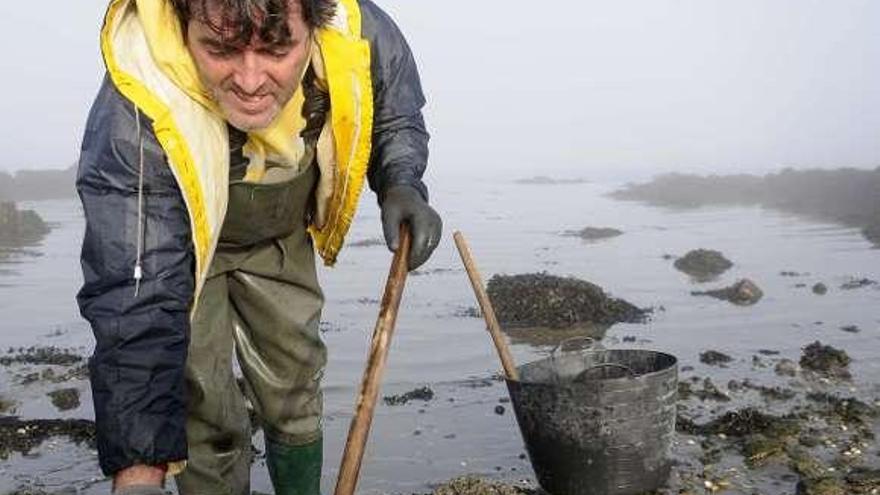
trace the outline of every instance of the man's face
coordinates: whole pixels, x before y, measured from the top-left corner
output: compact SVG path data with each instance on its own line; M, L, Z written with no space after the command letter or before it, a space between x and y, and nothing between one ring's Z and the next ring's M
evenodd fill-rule
M311 43L310 32L304 20L299 0L291 0L287 22L292 36L288 43L267 45L255 35L249 43L232 45L225 41L223 35L199 18L204 16L194 16L187 28L187 45L193 57L203 83L211 93L230 124L239 129L246 131L267 128L296 91L305 66L309 59ZM220 12L208 1L208 18L216 25L220 25Z

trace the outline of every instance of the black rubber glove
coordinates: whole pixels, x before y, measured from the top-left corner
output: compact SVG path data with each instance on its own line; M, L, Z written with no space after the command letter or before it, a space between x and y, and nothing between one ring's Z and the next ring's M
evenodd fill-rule
M401 223L405 222L409 225L412 238L412 246L409 254L408 263L409 270L414 270L423 264L430 256L439 243L442 232L442 220L435 210L426 202L418 191L410 186L399 185L390 187L385 193L381 207L382 225L387 246L392 252L396 251L399 245L399 232Z

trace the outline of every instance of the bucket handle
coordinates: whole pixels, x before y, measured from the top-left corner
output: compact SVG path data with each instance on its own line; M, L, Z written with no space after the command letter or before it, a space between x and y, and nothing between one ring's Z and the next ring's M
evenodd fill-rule
M592 337L586 336L582 336L578 337L570 337L559 342L551 351L551 357L555 360L557 353L562 353L566 352L566 346L571 343L578 342L584 342L588 345L576 349L581 351L586 350L604 350L604 348L598 340Z
M576 379L583 376L587 374L593 370L601 368L614 368L621 369L625 371L629 374L629 378L633 379L637 377L637 375L633 369L628 366L618 363L601 363L590 367L584 370L584 371L577 375Z
M582 342L586 344L576 349L578 351L601 351L605 349L598 340L589 336L577 336L564 339L557 344L550 352L550 358L555 370L557 357L567 352L575 352L575 350L567 350L568 345L572 343ZM561 383L558 373L553 373L553 380L556 385L560 385ZM582 372L583 373L589 372L589 369ZM632 375L632 370L628 370L630 371Z

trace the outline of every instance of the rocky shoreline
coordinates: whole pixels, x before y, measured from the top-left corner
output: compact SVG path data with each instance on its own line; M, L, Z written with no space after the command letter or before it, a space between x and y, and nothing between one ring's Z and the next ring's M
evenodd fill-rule
M877 495L880 488L880 447L876 441L880 430L880 386L857 390L847 351L815 341L802 343L800 359L769 348L747 354L708 350L697 356L681 356L686 364L681 367L678 394L677 439L673 447L674 472L668 487L657 491L655 495L722 493L752 494L754 487L776 477L798 485L796 495ZM12 348L0 357L0 368L17 384L42 384L59 413L67 407L54 399L85 385L84 358L77 350L51 347ZM4 397L0 406L0 460L14 454L29 456L39 453L44 445L65 442L90 448L94 447L94 422L83 419L22 419L15 416L19 397ZM539 493L531 479L516 481L468 475L432 487L433 495L531 495ZM447 395L439 399L428 385L403 393L384 397L386 406L414 407L427 413L425 403L451 400ZM720 367L735 373L725 384L713 370ZM23 486L15 495L53 493ZM496 378L488 378L480 387L503 386ZM501 417L510 405L495 404L495 413ZM766 493L790 493L780 490Z

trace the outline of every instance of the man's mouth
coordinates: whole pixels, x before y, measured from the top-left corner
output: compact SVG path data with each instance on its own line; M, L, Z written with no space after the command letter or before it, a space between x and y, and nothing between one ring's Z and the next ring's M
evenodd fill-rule
M266 110L271 104L271 95L267 93L266 94L252 95L243 94L235 91L230 91L231 94L236 104L244 113L253 114L259 114Z

